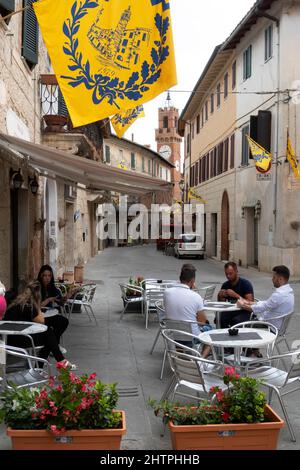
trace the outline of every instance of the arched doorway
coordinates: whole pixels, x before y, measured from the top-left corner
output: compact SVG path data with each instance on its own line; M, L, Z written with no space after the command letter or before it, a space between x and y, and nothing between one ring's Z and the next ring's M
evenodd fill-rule
M222 200L221 215L221 259L224 260L229 260L229 219L230 213L229 204L229 200L227 191L226 190L223 194Z
M58 218L57 201L57 188L56 181L47 178L45 188L45 218L46 218L44 235L45 249L45 262L50 264L54 271L56 271L56 266L58 253L57 238L57 222Z

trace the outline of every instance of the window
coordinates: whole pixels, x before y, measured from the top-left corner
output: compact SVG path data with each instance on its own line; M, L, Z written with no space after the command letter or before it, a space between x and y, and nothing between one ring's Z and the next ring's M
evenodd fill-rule
M235 154L235 134L233 134L230 139L230 169L232 169L234 168Z
M198 135L200 132L200 116L198 113L196 120L196 129Z
M199 178L198 180L199 170L199 162L197 162L195 166L195 186L198 186Z
M252 45L251 45L244 51L243 56L243 77L244 81L250 78L252 74Z
M163 118L163 128L168 128L168 118L169 117L165 116Z
M228 137L225 141L224 146L224 155L223 168L223 172L226 172L228 170L228 166L229 148L229 140Z
M135 169L136 167L135 154L133 153L131 153L131 169Z
M148 173L151 174L151 160L148 160Z
M33 8L29 8L23 11L23 20L22 43L22 56L25 58L28 65L31 69L38 63L38 43L39 39L38 32L38 26L36 17ZM31 6L34 2L34 0L24 0L23 4L24 7Z
M272 57L273 53L273 25L270 25L265 31L265 61L269 60Z
M110 163L110 147L107 145L105 145L105 161L106 163Z
M186 143L187 155L191 154L190 153L190 134L187 135Z
M210 178L213 178L215 176L214 171L214 151L211 151L210 154Z
M234 90L236 86L236 60L232 65L232 90Z
M204 125L204 110L202 107L201 114L201 127L205 126Z
M157 162L153 161L153 174L151 175L155 177L156 175L156 163Z
M223 170L223 150L224 146L222 141L217 147L217 160L218 158L217 165L217 175L221 174Z
M159 166L159 176L162 180L162 168L163 167Z
M224 98L225 100L228 96L228 73L226 73L224 77Z
M6 16L7 15L15 10L15 0L0 0L0 13L2 17ZM7 25L10 20L11 17L6 20Z
M142 171L145 172L145 158L146 157L142 156Z
M208 119L208 103L206 100L205 107L205 121L209 120Z
M221 86L219 83L217 86L217 107L220 107L221 101Z
M242 158L241 165L243 166L247 166L249 163L249 148L248 141L246 136L249 135L249 124L242 129Z
M211 94L210 101L210 109L212 115L214 112L214 94Z
M191 127L192 139L194 139L194 122Z

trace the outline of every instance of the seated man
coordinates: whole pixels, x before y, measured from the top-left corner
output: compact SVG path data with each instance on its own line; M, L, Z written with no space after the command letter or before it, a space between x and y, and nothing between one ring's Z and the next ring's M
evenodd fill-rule
M227 281L223 283L221 289L218 294L218 301L228 301L235 304L239 299L244 299L251 302L254 300L254 293L252 284L247 280L239 276L237 265L233 262L229 262L224 265L225 274ZM228 328L242 322L250 320L250 312L246 310L239 310L231 312L222 312L221 317L221 328Z
M196 268L190 264L186 264L181 267L180 282L182 283L177 286L166 289L164 293L164 301L166 317L171 320L192 321L202 323L203 327L196 324L192 324L192 334L198 336L202 331L206 331L212 329L211 325L209 323L203 310L203 300L201 296L192 290L195 288L195 278ZM204 358L208 356L210 352L210 347L205 345L202 351L202 355Z
M279 316L286 315L292 312L294 308L294 294L293 290L289 284L289 280L290 274L289 270L286 266L283 265L279 266L275 266L272 271L273 271L272 281L276 291L265 301L260 301L255 304L246 300L239 299L237 304L244 309L254 313L259 319L268 322L270 318L273 318ZM271 324L280 329L283 319L277 320L270 320Z

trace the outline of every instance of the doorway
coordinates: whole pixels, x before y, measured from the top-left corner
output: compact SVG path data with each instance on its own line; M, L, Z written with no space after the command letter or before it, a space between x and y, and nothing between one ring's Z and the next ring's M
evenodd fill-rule
M58 218L57 207L57 190L56 181L47 178L46 184L45 195L45 218L46 220L44 237L45 243L45 262L51 266L56 273L57 265L58 249L57 242L57 222Z
M14 291L19 292L24 288L27 281L28 265L28 219L29 215L28 204L28 190L17 189L19 190L11 190L10 196L11 202L11 244L12 248L11 253L11 263L12 269L11 284Z
M222 202L221 215L221 260L229 260L229 229L230 231L229 218L230 214L229 207L229 200L227 191L226 190L223 194Z

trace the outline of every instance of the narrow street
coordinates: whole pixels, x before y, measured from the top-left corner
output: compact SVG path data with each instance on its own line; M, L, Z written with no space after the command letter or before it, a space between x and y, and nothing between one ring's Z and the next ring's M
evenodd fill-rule
M68 351L67 357L71 362L75 362L79 367L78 373L91 372L95 371L101 380L108 382L117 382L121 397L118 406L126 411L127 433L121 444L124 449L172 449L168 432L164 437L160 436L162 428L161 420L155 417L153 411L146 405L149 398L159 399L165 388L170 374L167 366L163 382L159 378L163 349L162 340L158 343L153 355L149 354L157 329L157 320L151 317L149 329L145 330L143 317L139 314L127 313L120 324L119 320L122 304L119 283L128 281L131 276L143 276L147 278L155 278L176 279L182 265L187 260L178 260L156 251L154 246L138 246L125 248L109 248L91 260L85 267L85 279L97 283L97 288L94 303L94 310L99 324L89 323L85 314L73 314L64 339L64 344ZM197 283L221 283L224 279L222 263L208 259L206 260L191 260L197 268ZM263 298L269 295L272 287L270 275L250 269L240 269L240 274L253 282L256 297ZM294 394L287 398L288 408L296 433L300 440L300 411ZM300 314L296 312L290 326L289 343L299 338L299 330ZM280 435L279 449L296 449L298 445L290 441L288 431L284 428ZM0 437L0 449L10 449L10 442L2 426ZM299 285L295 279L290 282L295 291L295 304L299 305L300 298ZM275 410L279 409L275 399L273 403Z

